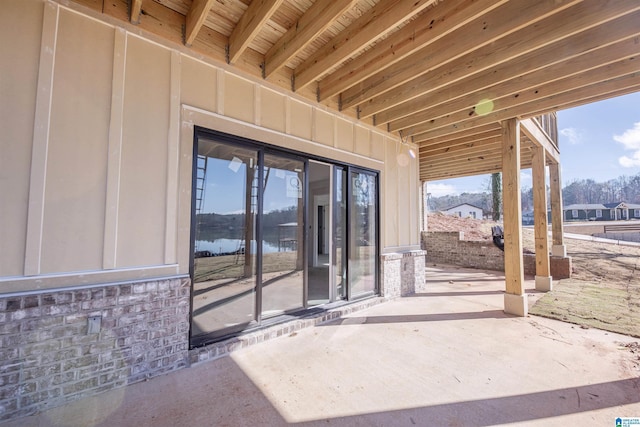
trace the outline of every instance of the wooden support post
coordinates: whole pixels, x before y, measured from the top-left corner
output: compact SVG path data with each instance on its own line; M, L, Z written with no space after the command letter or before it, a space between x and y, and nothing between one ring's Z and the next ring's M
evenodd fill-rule
M560 167L560 163L553 163L549 165L550 181L551 218L552 224L552 238L553 242L552 251L552 255L555 256L565 257L567 256L563 238L563 220L562 197L562 191Z
M506 313L522 316L526 316L528 312L527 299L524 290L524 282L522 244L521 211L520 166L520 124L518 119L510 119L502 122L503 167L502 165L503 183L504 238L505 272L506 291L504 299L504 309Z
M547 198L546 189L546 181L545 166L546 162L545 149L539 146L534 146L532 150L532 168L533 190L534 218L536 267L535 282L536 289L540 291L550 291L552 287L552 278L550 272L550 266L548 242Z

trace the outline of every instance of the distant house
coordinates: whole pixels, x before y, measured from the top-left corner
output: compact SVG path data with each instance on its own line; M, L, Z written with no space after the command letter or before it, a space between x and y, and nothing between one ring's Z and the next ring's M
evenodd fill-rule
M640 204L631 204L624 202L612 202L614 203L596 204L578 204L568 205L563 207L563 215L565 221L606 221L617 220L640 219Z
M466 218L468 217L476 219L483 219L483 210L476 206L469 204L465 203L463 204L457 205L442 211L445 215L457 216L462 218Z

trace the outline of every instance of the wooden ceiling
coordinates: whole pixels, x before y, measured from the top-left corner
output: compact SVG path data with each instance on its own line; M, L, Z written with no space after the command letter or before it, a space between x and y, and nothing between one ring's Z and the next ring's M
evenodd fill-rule
M70 0L192 49L194 53L211 57L379 127L412 139L420 148L420 177L425 180L493 172L501 169L500 122L510 117L527 118L640 90L640 0L257 0ZM523 138L522 167L530 167L529 140Z

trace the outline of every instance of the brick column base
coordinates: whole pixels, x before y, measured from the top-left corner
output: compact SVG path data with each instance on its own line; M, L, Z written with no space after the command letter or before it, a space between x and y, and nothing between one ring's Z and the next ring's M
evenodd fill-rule
M381 294L385 297L392 298L409 295L416 293L421 293L426 291L425 266L426 251L422 250L417 250L400 253L392 253L381 255Z

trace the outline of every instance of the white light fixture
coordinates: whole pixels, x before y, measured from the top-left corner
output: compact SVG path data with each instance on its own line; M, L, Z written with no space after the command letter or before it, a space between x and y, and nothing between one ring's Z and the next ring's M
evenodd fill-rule
M414 149L410 147L408 143L409 137L410 136L403 137L402 132L400 129L399 134L402 145L406 147L408 151L409 156L413 159L417 158L416 157L416 154Z

